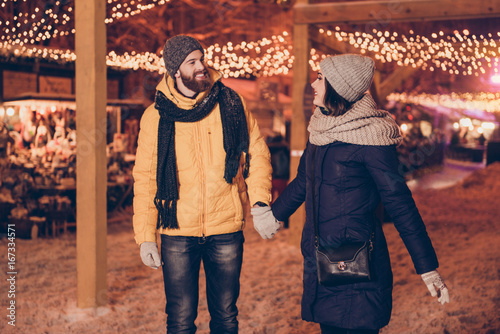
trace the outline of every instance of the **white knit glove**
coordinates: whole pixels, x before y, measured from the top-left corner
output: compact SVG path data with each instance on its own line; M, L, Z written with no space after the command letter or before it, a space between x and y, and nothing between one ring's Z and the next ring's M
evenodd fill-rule
M428 289L433 297L438 296L438 301L443 305L450 302L449 292L440 274L435 270L422 274L421 276Z
M158 269L160 267L161 263L160 256L158 250L158 248L156 242L143 242L140 246L140 255L142 260L145 265L154 269Z
M274 216L270 207L267 206L263 207L251 207L251 213L253 217L253 221L254 227L263 239L268 239L273 238L278 231L281 227L280 223Z

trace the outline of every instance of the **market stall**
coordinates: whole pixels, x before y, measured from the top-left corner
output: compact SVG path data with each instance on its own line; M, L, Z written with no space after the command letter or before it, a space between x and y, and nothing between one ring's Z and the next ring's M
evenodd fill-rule
M405 141L399 149L408 156L408 152L415 148L419 151L420 159L413 159L414 164L419 162L435 164L442 160L444 152L447 158L478 163L482 163L484 159L488 142L497 141L499 122L494 113L500 109L498 102L499 93L453 94L419 94L393 93L388 98L388 106L398 114L398 121L405 136Z
M0 110L0 119L3 131L7 135L0 138L2 150L0 160L0 233L5 233L7 224L15 223L22 236L35 238L38 234L56 236L76 226L76 124L75 120L76 106L73 96L51 96L39 94L29 94L4 102ZM95 130L101 133L102 140L106 140L107 148L108 182L107 205L109 215L131 204L132 192L132 179L131 172L135 158L135 151L138 129L138 118L144 107L140 102L128 100L109 100L107 108L107 122Z

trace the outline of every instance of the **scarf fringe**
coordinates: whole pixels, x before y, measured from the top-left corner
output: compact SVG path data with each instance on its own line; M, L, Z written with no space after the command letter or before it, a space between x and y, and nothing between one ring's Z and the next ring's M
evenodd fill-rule
M233 179L237 174L238 169L239 165L239 160L233 155L226 154L226 158L224 176L225 181L229 184L232 184L233 180Z
M177 201L175 200L170 201L164 200L158 199L160 198L155 198L154 202L158 212L157 229L161 227L167 229L179 229L177 218Z
M251 158L247 149L245 152L244 150L245 156L245 163L243 173L243 177L246 179L248 177L250 164L250 158Z
M243 176L245 179L248 177L250 164L250 156L247 149L242 151L238 150L238 152L242 152L242 153L230 154L226 154L226 159L224 175L225 180L228 184L232 184L234 178L238 172L240 159L243 152L245 155L245 162L243 166Z

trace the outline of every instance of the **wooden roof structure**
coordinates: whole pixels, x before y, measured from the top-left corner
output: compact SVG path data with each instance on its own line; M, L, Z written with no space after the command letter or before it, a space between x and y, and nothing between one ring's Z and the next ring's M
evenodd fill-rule
M414 30L425 35L437 29L443 29L445 36L453 35L453 30L473 26L470 30L479 34L483 32L495 32L500 24L498 17L498 0L481 0L474 2L444 0L438 1L425 0L341 1L310 0L305 3L295 0L221 0L217 1L189 0L106 0L106 38L107 52L113 51L117 54L149 52L160 56L166 39L179 33L193 35L206 46L231 42L254 41L287 32L291 33L294 24L308 24L311 46L326 53L360 52L347 43L333 41L318 33L318 27L339 25L343 31L366 31L375 26L385 30L402 32ZM26 1L3 0L5 5L0 13L1 41L20 39L26 45L74 50L75 43L74 26L74 0ZM412 75L410 71L403 70L392 78L401 82ZM378 66L381 71L381 80L394 71L390 65ZM380 88L382 98L392 91L386 81ZM133 16L134 8L140 8Z

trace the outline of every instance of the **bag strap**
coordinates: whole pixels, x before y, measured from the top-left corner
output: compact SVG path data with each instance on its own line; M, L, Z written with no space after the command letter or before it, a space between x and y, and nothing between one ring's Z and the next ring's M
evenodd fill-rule
M318 248L319 246L319 229L317 219L317 212L315 196L315 162L316 150L317 146L312 144L309 146L312 148L310 168L311 181L312 189L311 193L312 193L313 218L315 236L315 247ZM374 218L373 224L373 228L372 232L370 236L369 242L370 252L373 248L373 244L375 237L376 221Z

